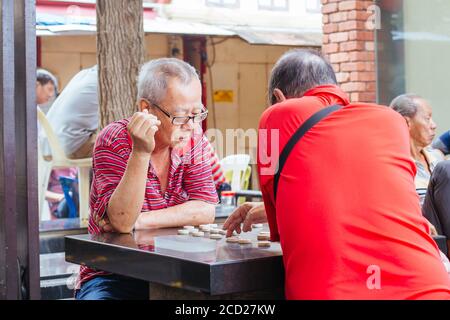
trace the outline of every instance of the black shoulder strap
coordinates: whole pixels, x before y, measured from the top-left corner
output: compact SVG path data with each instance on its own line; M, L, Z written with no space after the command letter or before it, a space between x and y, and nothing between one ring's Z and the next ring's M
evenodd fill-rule
M279 179L284 166L291 152L295 146L304 135L315 125L331 113L343 107L339 105L334 105L322 109L317 112L311 116L308 120L304 122L289 140L283 149L280 155L278 164L274 178L274 199L276 203L277 190Z

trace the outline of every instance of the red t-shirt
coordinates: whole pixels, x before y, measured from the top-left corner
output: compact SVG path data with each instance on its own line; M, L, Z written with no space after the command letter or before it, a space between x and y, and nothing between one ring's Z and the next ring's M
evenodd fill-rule
M155 170L149 161L144 201L141 212L153 211L170 207L184 203L191 200L198 200L217 205L218 199L212 176L210 157L211 149L208 141L202 133L196 132L191 140L183 149L173 149L171 153L171 160L166 191L162 195L160 183ZM103 231L97 224L96 219L105 217L110 198L120 182L125 172L132 149L132 141L128 133L127 127L129 118L110 124L101 131L97 139L93 156L93 179L90 197L90 213L88 230L90 234L99 234ZM97 276L108 273L82 266L80 270L80 275L77 282L77 289L83 283Z
M286 273L285 284L287 299L450 299L450 279L440 260L438 247L429 235L428 224L422 215L414 184L415 166L410 156L408 129L404 119L391 109L373 104L350 104L345 94L337 86L320 86L308 91L301 99L292 99L271 107L263 113L260 123L260 129L267 129L267 136L260 130L258 158L258 169L272 240L280 240ZM302 123L321 108L338 103L346 107L331 114L310 130L294 148L284 167L279 183L276 204L273 199L273 170L276 166L279 154L289 139ZM274 148L279 140L279 148Z

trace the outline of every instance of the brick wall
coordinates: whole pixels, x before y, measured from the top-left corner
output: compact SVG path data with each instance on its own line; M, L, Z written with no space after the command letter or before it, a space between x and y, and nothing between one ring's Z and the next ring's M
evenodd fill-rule
M373 13L367 8L375 3L374 1L364 0L322 0L323 26L323 42L322 51L332 64L337 76L337 79L342 89L348 93L351 101L356 102L375 102L376 98L376 82L374 36L374 31L369 29L366 23Z

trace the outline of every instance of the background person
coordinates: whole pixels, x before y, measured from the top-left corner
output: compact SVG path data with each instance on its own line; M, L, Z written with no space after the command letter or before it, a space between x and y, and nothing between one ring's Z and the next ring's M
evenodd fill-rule
M36 105L41 106L46 104L56 95L57 87L57 83L56 79L53 74L48 71L44 69L37 69L36 82Z
M50 175L48 187L44 198L47 200L52 220L53 219L67 217L68 210L61 184L60 185L59 178L60 176L64 176L75 179L77 173L75 168L61 168L57 169L53 169ZM50 100L56 96L57 88L57 81L54 75L45 69L37 69L36 82L36 103L40 109L40 107L48 104ZM42 145L40 145L41 149Z
M73 77L52 105L47 114L47 118L51 125L66 155L70 158L75 159L88 158L92 156L98 125L98 111L97 74L97 66L82 70ZM44 157L51 157L51 151L45 133L41 132L40 139L43 150Z
M413 94L404 94L395 98L391 103L391 107L403 116L408 126L411 146L411 155L415 162L417 169L415 180L416 190L419 196L423 214L435 228L437 233L445 236L450 239L450 195L450 162L445 160L443 153L441 151L430 146L436 134L435 132L437 127L432 118L432 108L428 102L420 96ZM447 240L448 247L450 248L450 241ZM450 255L450 251L446 253Z
M450 130L440 136L433 142L432 147L436 149L438 149L445 155L449 155L450 153Z

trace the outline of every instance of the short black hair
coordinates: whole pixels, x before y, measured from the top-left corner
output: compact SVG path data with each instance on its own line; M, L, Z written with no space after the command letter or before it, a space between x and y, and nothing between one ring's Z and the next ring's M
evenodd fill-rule
M57 85L55 77L49 72L47 70L41 69L37 69L37 73L36 80L43 86L47 85L48 83L52 83L55 87L55 89Z
M328 84L336 85L337 82L335 73L331 65L318 51L309 49L293 49L284 54L277 62L272 70L271 76L269 82L269 101L272 105L277 102L273 92L277 88L282 91L286 98L299 98L303 96L305 92L317 86Z

